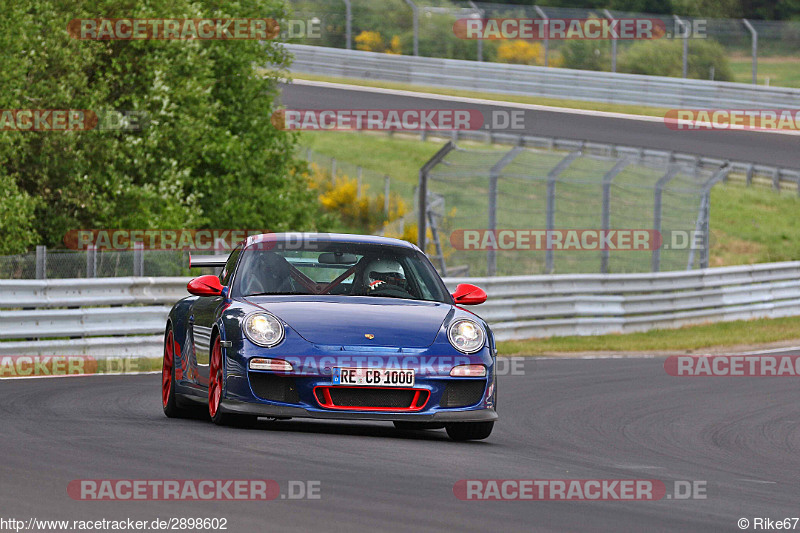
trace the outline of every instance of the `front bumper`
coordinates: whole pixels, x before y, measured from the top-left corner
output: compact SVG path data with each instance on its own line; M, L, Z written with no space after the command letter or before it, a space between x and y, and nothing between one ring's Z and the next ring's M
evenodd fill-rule
M227 400L223 400L219 406L222 411L228 413L253 415L263 417L277 417L353 420L392 421L435 422L445 423L454 422L480 422L497 420L498 416L494 408L489 408L466 410L452 410L427 413L377 412L349 411L333 411L311 410L299 406L271 405L260 403L252 403Z

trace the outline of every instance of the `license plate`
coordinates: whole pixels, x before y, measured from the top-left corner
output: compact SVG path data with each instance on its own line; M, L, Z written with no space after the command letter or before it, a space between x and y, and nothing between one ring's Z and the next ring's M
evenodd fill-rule
M333 369L333 376L332 385L366 386L399 387L413 387L415 376L413 369L375 369L353 368L341 368L337 367Z

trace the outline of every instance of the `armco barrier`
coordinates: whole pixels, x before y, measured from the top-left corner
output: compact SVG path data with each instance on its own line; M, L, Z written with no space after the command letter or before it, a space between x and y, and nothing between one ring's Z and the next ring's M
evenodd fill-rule
M38 280L0 280L0 355L73 355L112 356L160 356L166 319L171 305L188 294L186 288L187 278L126 277L116 278Z
M778 108L795 109L800 98L800 89L758 86L738 83L566 69L386 54L371 52L301 45L285 44L294 57L290 72L346 78L364 79L495 93L673 108L723 108L727 109Z
M497 338L503 340L570 335L591 335L634 332L660 328L673 328L700 323L800 315L800 262L786 262L672 272L633 274L587 274L451 279L445 280L452 291L458 283L472 283L483 287L491 298L476 311L491 324Z
M673 272L634 274L587 274L478 278L449 278L444 281L452 291L458 283L473 283L483 287L489 295L489 301L473 309L491 324L498 340L505 340L562 335L584 335L632 332L710 322L800 315L800 261ZM160 356L167 314L172 303L185 296L188 278L105 278L64 280L0 281L0 355L25 355Z

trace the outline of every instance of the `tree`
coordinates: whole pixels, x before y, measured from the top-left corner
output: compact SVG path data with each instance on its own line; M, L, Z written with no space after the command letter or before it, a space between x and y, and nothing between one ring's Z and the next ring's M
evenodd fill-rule
M71 19L104 17L157 18L282 18L284 6L277 0L238 0L222 3L211 0L148 0L136 3L125 0L102 0L90 6L78 0L0 0L5 15L0 21L0 54L3 73L0 79L0 109L69 109L133 111L147 115L146 127L136 131L34 132L0 131L0 184L12 180L22 196L34 199L33 229L41 243L58 247L67 230L87 228L158 228L315 229L318 206L299 171L303 168L292 159L297 136L273 127L269 120L278 88L277 80L290 62L286 52L273 41L262 44L255 40L165 40L87 41L70 38L66 26Z

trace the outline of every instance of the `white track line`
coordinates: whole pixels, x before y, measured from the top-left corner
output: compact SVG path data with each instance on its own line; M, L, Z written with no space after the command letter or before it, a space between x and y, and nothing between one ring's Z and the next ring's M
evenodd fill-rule
M664 117L650 116L591 110L575 109L571 108L512 102L505 101L446 95L413 91L345 84L340 83L294 79L289 84L326 88L348 90L417 98L443 101L516 108L530 110L562 113L614 119L634 120L643 122L662 123L666 127L666 121ZM742 128L727 130L703 130L707 131L743 131L759 133L767 133L798 136L800 131L792 130L746 130ZM696 122L698 126L707 127L711 124L704 122ZM688 129L684 132L700 131ZM668 122L675 123L673 119Z
M634 354L630 355L618 354L581 355L568 355L556 356L521 356L523 357L530 358L530 360L555 360L578 359L586 360L605 359L646 359L663 358L670 357L666 355Z
M800 352L800 346L788 346L788 347L768 349L748 352L746 352L736 355L754 355L774 353L779 352L792 351L796 351Z

